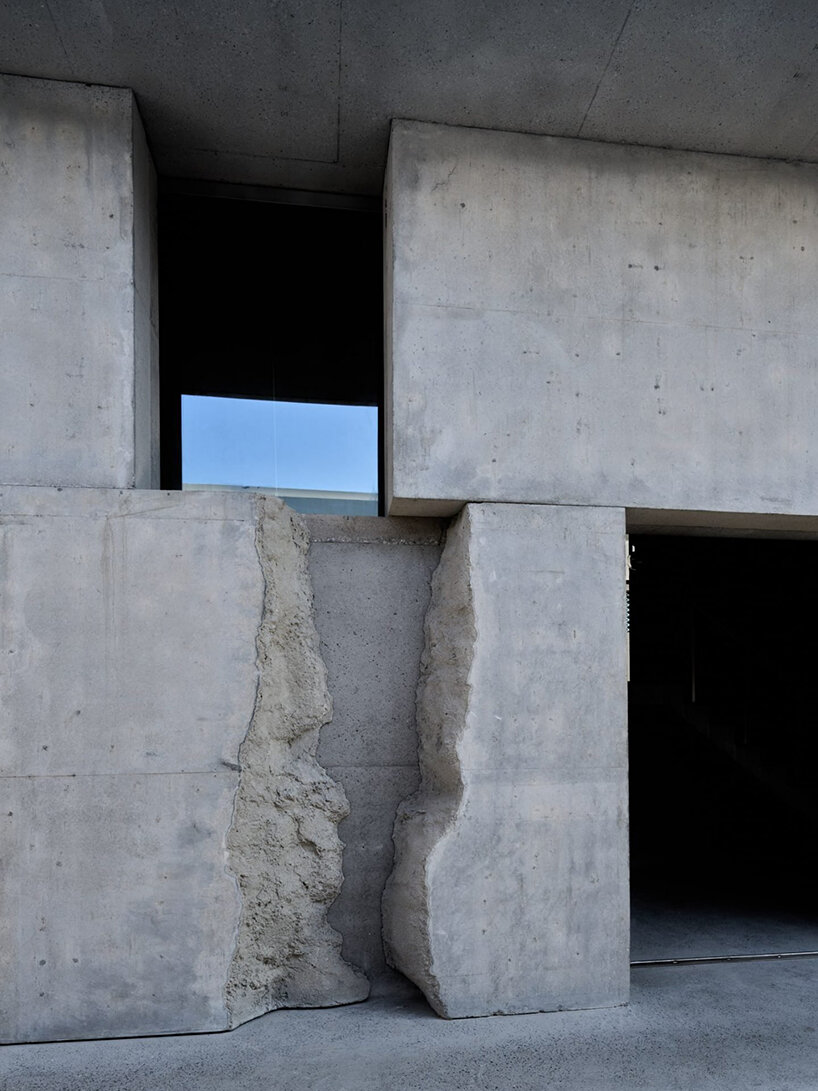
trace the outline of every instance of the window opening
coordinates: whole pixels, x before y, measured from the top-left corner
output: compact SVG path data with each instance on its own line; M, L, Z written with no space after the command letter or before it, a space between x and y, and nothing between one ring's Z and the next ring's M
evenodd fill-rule
M317 512L378 515L377 409L373 407L209 397L182 394L182 480L184 489L244 487L269 490L303 513Z
M383 354L381 209L379 200L164 180L160 190L161 439L162 487L241 487L271 490L301 511L377 514L382 505Z

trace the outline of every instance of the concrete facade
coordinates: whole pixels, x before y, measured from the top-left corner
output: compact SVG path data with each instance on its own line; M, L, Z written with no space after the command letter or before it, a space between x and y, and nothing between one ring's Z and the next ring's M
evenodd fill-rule
M0 76L3 127L2 218L0 225L0 373L4 394L0 441L0 484L152 488L158 486L158 372L155 174L131 91Z
M5 488L0 497L2 545L2 781L4 788L0 1038L10 1041L220 1030L280 1005L364 999L369 984L340 959L341 938L325 920L343 880L337 824L348 811L345 795L315 761L318 731L332 713L312 615L305 529L281 502L244 495L97 490ZM316 871L310 882L304 855Z
M566 503L693 511L815 514L818 489L811 468L818 397L814 349L818 327L811 286L818 276L818 174L813 166L399 122L393 128L386 188L389 258L387 262L389 510L394 514L450 514L466 501Z
M0 899L0 1040L16 1041L221 1030L281 1006L330 1006L364 999L388 962L419 985L439 1014L452 1017L623 1004L628 988L624 535L627 516L642 526L814 530L818 498L812 467L812 421L818 410L811 287L818 269L815 167L403 122L395 124L387 183L387 480L391 512L423 518L298 520L277 502L250 494L154 491L158 465L155 175L131 91L2 76L4 135L0 373L6 392L0 422L0 729L4 879Z
M448 1017L598 1007L628 1000L628 924L626 682L624 655L624 514L621 510L517 505L468 505L452 527L434 580L418 700L421 790L401 807L395 829L396 863L384 897L384 933L389 961L421 987L434 1009Z

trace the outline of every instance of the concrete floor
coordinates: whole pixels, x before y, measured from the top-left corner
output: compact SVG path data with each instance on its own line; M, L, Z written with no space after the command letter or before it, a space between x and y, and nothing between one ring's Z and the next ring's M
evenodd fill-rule
M706 898L683 906L671 898L665 899L655 896L632 899L631 957L633 961L669 958L742 956L753 954L818 951L818 912L795 904L773 910L762 906L727 904Z
M816 1091L818 1081L818 958L784 961L634 969L631 1005L625 1008L445 1022L433 1014L418 994L405 990L377 997L364 1004L329 1010L275 1012L226 1034L2 1047L0 1051L0 1090L5 1091L276 1091L344 1091L492 1089L678 1091Z

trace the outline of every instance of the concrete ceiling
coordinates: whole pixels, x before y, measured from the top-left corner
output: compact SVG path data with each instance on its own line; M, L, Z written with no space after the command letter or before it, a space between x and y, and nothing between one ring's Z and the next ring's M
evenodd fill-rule
M768 157L818 161L818 0L403 0L179 0L0 0L0 72L132 87L136 92L158 169L162 175L347 193L380 193L391 117Z

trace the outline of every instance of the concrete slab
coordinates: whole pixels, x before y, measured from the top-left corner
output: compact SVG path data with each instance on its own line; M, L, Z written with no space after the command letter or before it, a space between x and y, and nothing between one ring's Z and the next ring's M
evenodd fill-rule
M627 1001L628 923L626 692L624 652L624 512L606 509L511 505L468 505L449 531L441 562L434 576L418 702L421 787L400 809L395 827L396 863L384 895L384 936L388 961L418 985L440 1015L455 1017L602 1006Z
M152 167L131 91L2 76L0 82L4 138L3 183L4 216L0 230L0 275L5 289L0 297L0 372L5 393L0 438L0 482L36 485L128 487L158 485L155 440L157 433L156 361L150 327L155 325L155 224L151 217ZM148 321L135 318L135 294L142 298Z
M818 275L818 191L814 167L398 122L394 129L387 192L389 210L387 398L388 486L392 514L453 512L464 501L532 502L809 515L818 511L818 493L810 473L818 384L811 360L816 322L809 286Z

